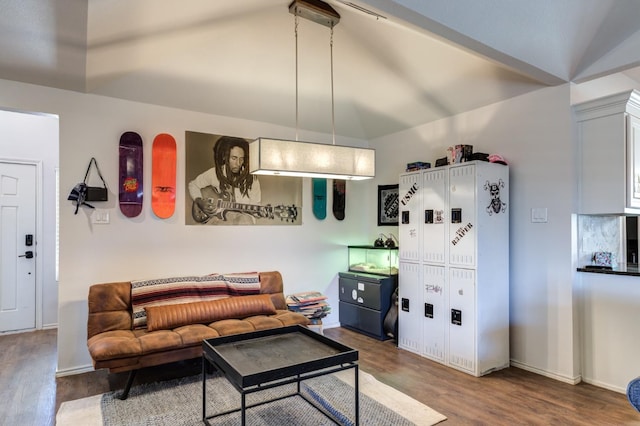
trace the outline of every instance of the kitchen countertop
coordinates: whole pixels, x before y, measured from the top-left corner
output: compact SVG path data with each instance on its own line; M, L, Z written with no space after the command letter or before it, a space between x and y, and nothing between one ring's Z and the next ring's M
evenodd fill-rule
M615 268L611 269L588 268L588 266L577 268L577 271L582 272L604 274L615 275L638 276L640 277L640 269L636 263L632 265L620 265Z

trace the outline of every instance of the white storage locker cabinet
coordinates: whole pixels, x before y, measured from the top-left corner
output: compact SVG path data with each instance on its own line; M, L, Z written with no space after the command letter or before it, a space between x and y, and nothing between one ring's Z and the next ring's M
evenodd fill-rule
M422 174L419 172L415 172L401 175L399 181L400 211L399 226L399 240L403 241L404 245L399 245L399 259L407 261L420 262L420 257L422 236L418 228L420 222L419 217L421 213L422 201L421 202L422 192L420 191Z
M446 260L446 250L448 246L446 245L445 218L449 216L446 210L446 196L448 177L448 168L440 168L435 170L423 173L423 192L422 197L424 209L424 224L422 232L423 236L423 261L431 263L444 264Z
M509 366L509 183L507 166L479 161L473 161L422 171L420 196L411 198L421 202L421 206L401 204L401 218L406 208L409 212L409 223L400 222L400 252L405 244L405 238L411 237L407 244L413 248L416 239L421 240L418 265L409 267L408 263L415 264L415 260L400 258L399 297L408 299L409 310L399 310L399 347L414 351L417 346L421 355L476 376ZM416 180L413 173L401 175L399 194L402 201L409 186L401 183ZM419 215L419 221L410 220Z
M423 299L420 285L421 277L420 263L406 262L400 259L400 263L398 278L399 281L398 294L399 307L398 312L398 347L416 353L421 354L423 326L422 303Z
M423 286L424 314L423 319L419 319L423 324L423 348L422 355L443 363L445 362L446 346L445 337L446 335L445 328L448 324L449 313L447 310L447 281L445 278L445 266L434 265L424 264Z
M416 353L421 353L422 331L422 302L421 275L420 255L422 251L422 233L419 227L422 204L421 197L422 172L413 172L400 176L399 182L400 206L399 229L399 241L405 242L399 246L398 303L398 347ZM400 286L400 282L405 282L405 285Z

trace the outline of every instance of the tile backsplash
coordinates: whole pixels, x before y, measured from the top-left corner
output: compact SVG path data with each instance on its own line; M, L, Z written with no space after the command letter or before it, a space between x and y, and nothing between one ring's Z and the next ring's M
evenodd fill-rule
M624 260L623 252L624 248L624 241L627 236L623 234L624 228L624 216L600 216L578 215L578 266L593 265L593 255L597 252L612 252L612 265L615 269L619 262Z

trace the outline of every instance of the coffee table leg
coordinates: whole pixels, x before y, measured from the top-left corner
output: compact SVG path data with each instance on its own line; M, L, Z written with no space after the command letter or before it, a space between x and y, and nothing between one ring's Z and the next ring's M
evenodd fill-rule
M207 423L206 418L206 367L205 362L206 364L206 359L203 355L202 360L202 373L203 381L202 385L203 393L203 399L202 418L205 423Z
M355 425L358 426L359 424L359 372L358 365L355 366L354 373L355 378L354 382L355 386L354 385L355 391Z
M246 422L246 396L243 391L241 395L241 425L244 426L245 426Z

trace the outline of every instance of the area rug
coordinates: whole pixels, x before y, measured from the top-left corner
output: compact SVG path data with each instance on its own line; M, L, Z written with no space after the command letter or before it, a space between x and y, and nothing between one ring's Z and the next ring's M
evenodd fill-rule
M87 426L144 425L163 425L182 426L202 424L202 385L200 375L185 378L136 386L132 388L128 400L122 401L115 397L120 391L62 403L56 418L56 424L60 426L83 424ZM423 404L378 381L371 375L361 371L359 375L360 397L360 425L433 425L445 420L446 417ZM354 409L353 370L347 370L332 375L315 378L304 382L301 391L318 405L329 411L343 424L352 424ZM246 424L258 426L285 425L320 425L335 424L299 396L295 396L251 408L247 411ZM240 406L240 394L222 377L213 375L209 378L207 384L208 416ZM259 392L247 396L247 404L294 392L295 384ZM240 423L240 413L233 413L210 420L213 425L236 425Z

